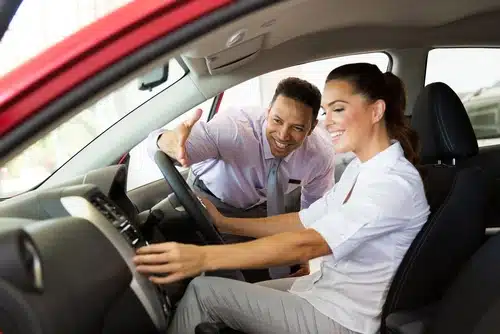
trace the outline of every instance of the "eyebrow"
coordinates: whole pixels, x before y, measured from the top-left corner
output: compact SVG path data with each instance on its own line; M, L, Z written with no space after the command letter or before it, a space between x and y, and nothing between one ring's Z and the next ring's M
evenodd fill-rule
M303 124L292 124L292 126L303 128L306 126ZM279 119L280 121L284 121L279 116L275 114L273 117Z
M343 100L335 100L327 104L327 107L329 107L338 102L340 102L344 103L349 104L347 101Z

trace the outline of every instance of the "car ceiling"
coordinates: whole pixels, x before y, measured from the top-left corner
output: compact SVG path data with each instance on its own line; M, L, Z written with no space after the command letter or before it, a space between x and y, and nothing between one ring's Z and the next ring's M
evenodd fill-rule
M283 2L228 25L192 44L182 55L188 66L200 76L208 73L206 59L227 49L226 43L233 34L243 29L247 32L243 41L247 41L259 36L263 36L262 50L274 48L283 43L302 36L314 38L319 33L337 34L340 41L348 46L354 43L370 48L379 49L373 42L373 38L387 39L389 33L394 39L390 48L428 45L439 43L452 35L466 39L468 35L462 30L475 27L477 21L489 15L494 23L500 16L500 2L493 0L442 0L438 1L430 0L413 1L407 0L352 0L348 2L337 0L293 0ZM339 53L344 53L340 44ZM358 32L352 36L353 30ZM457 44L460 38L455 38ZM342 33L346 34L345 39ZM354 42L352 37L356 37Z

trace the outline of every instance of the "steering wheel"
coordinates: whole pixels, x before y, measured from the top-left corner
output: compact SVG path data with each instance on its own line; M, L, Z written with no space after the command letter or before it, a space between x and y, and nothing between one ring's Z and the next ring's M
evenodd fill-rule
M173 161L163 152L158 150L155 154L154 159L165 179L170 185L176 196L187 212L193 219L199 230L208 244L224 244L224 241L217 229L208 211L191 189L175 166ZM224 277L242 281L246 281L243 273L239 270L218 270L205 275Z
M212 219L208 211L196 195L188 185L183 177L175 166L171 158L163 152L159 150L155 154L154 159L165 179L171 187L181 204L187 212L193 219L198 229L202 234L208 244L224 244L224 241L214 224Z

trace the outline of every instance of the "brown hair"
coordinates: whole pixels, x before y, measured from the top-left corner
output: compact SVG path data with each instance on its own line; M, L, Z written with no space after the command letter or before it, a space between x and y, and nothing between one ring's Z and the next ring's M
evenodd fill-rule
M411 129L404 115L404 111L406 107L406 96L404 83L395 75L389 72L382 73L376 65L365 63L353 63L338 67L329 73L326 82L333 80L346 80L353 86L355 92L363 95L372 101L383 100L387 106L384 115L384 120L390 137L400 142L406 157L412 164L417 164L419 160L419 141L418 136L415 130Z

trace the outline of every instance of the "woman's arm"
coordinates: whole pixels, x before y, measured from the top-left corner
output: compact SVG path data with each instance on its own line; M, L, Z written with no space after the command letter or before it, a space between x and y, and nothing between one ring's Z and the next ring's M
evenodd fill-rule
M253 237L258 238L265 237L280 233L300 231L305 229L302 224L298 213L291 213L268 217L262 218L235 218L223 216L211 202L206 199L201 199L213 219L215 224L221 232L237 235Z
M310 229L304 229L300 231L281 233L244 243L240 243L221 246L206 246L204 250L205 254L204 269L209 271L224 269L238 269L236 268L249 269L266 268L283 265L290 265L298 263L305 263L311 259L326 255L331 253L329 246L320 234L314 230Z
M319 233L311 229L283 233L248 242L226 245L202 246L188 245L171 242L151 245L143 247L137 250L137 256L133 257L138 271L144 274L151 275L150 280L156 283L164 284L180 280L188 277L195 276L202 272L224 269L268 268L274 266L294 264L331 253L329 246ZM156 274L169 274L165 277L153 276Z
M261 218L240 218L224 217L217 225L222 232L231 234L260 238L274 235L279 233L288 232L297 232L305 229L300 220L298 213L289 213L276 216Z

